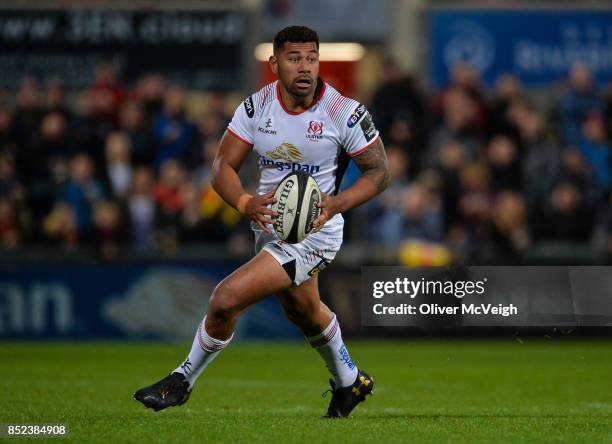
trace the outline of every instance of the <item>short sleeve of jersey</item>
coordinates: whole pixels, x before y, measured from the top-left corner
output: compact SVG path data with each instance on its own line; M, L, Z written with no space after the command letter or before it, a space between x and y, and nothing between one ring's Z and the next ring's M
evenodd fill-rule
M252 145L254 141L254 120L255 108L252 96L250 96L239 105L234 114L231 121L228 126L228 131L246 143Z
M371 115L365 106L354 101L353 106L351 106L350 111L343 123L343 138L342 143L348 155L354 157L367 149L375 140L379 134L373 122Z

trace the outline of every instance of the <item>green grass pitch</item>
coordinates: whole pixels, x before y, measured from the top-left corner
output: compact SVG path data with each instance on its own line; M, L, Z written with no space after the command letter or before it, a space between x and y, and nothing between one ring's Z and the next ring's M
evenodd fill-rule
M509 339L493 341L471 340L440 340L348 342L352 357L376 378L375 393L346 420L327 421L318 418L325 410L329 398L321 399L328 376L319 356L304 343L233 343L204 374L187 404L154 414L132 399L133 391L160 378L184 358L188 345L97 343L0 343L0 423L68 423L70 437L52 442L109 443L136 442L183 443L230 442L261 443L428 442L434 443L483 442L519 443L526 442L612 442L612 341L525 340L521 343Z

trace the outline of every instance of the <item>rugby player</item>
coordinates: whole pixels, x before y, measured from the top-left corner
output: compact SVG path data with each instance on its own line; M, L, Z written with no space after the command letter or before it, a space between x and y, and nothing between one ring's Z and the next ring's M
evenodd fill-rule
M306 27L292 26L282 30L275 36L269 64L278 79L247 98L237 109L222 139L213 166L213 187L223 199L250 219L255 236L256 256L221 281L210 296L208 311L198 327L190 353L180 365L162 380L135 393L134 398L156 411L186 402L197 379L204 370L232 340L235 324L242 312L265 297L276 295L288 318L297 326L323 359L332 376L330 380L332 396L325 418L345 417L372 392L374 380L353 362L343 341L337 317L320 299L317 276L333 259L340 248L343 236L343 213L369 200L385 189L389 180L387 160L382 141L365 106L342 95L319 77L319 39L316 32ZM305 170L316 179L324 195L320 204L321 214L313 223L314 231L300 243L288 244L278 238L271 223L277 215L270 207L277 185L289 171ZM238 174L241 166L253 150L258 157L261 174L257 193L253 196L245 191ZM363 173L352 186L340 192L339 185L350 158Z

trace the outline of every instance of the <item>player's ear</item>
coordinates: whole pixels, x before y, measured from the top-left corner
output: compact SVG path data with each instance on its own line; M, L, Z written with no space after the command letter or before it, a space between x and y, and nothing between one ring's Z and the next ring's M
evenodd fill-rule
M278 65L277 60L275 55L271 55L269 59L269 64L270 68L275 75L279 74L278 73Z

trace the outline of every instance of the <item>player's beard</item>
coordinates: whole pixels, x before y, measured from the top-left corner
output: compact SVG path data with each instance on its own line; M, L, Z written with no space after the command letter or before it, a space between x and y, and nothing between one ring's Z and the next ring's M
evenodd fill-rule
M313 92L316 87L316 80L312 78L309 78L310 82L309 88L300 88L297 84L297 79L293 80L289 85L286 80L281 77L279 77L285 88L289 93L292 96L296 99L304 99L308 97Z
M292 88L288 91L295 97L298 98L305 98L309 96L313 91L317 83L311 80L311 84L310 84L309 88L299 88L296 84L292 84Z

